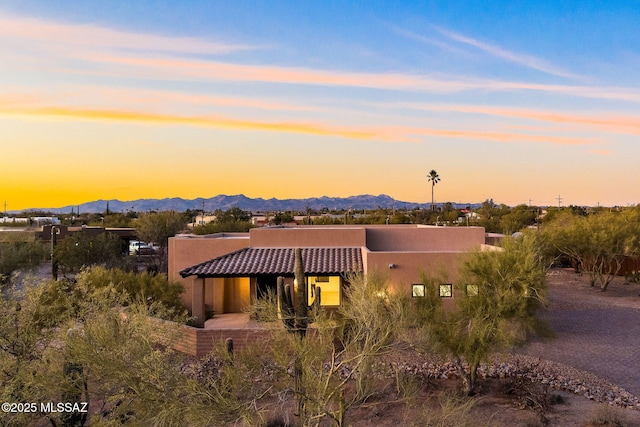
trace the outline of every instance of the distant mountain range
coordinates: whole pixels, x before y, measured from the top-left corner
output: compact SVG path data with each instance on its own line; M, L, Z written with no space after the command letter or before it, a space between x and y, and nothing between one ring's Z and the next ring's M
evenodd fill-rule
M325 208L330 210L351 209L358 210L384 208L408 209L429 207L431 203L415 203L396 200L387 195L360 195L343 198L326 196L314 198L294 199L276 199L250 198L243 195L220 195L210 198L200 198L189 200L178 198L152 199L142 199L129 201L109 200L99 200L86 203L58 208L40 208L36 210L50 212L55 214L75 212L86 213L95 213L106 212L107 206L111 212L122 212L133 211L138 212L172 210L178 211L195 210L201 211L204 205L205 211L210 212L219 209L225 210L234 207L253 212L294 211L304 211L308 208L318 210ZM468 206L477 207L479 204L457 204L456 206L462 208Z

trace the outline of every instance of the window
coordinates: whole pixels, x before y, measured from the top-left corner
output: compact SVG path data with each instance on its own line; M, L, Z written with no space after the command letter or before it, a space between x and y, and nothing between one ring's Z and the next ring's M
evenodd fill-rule
M479 292L479 290L478 285L472 285L470 284L466 286L466 291L468 296L477 296Z
M440 284L439 287L439 296L443 298L450 298L453 296L452 293L452 284Z
M423 284L413 284L412 287L412 297L424 297L425 295L425 285Z
M315 296L312 296L312 289L321 289L321 306L339 306L341 303L341 278L338 276L308 276L308 300L309 306L315 300Z

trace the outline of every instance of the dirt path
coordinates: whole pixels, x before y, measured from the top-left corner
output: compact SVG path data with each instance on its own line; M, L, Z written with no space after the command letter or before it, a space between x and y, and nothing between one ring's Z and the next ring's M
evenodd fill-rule
M549 309L541 316L549 322L556 335L555 339L547 341L535 341L517 352L572 366L575 368L593 373L625 389L636 396L640 396L640 370L637 365L640 358L640 285L625 282L624 278L616 278L606 292L600 292L597 287L590 287L587 275L575 274L572 269L556 269L549 273L548 280L550 303Z

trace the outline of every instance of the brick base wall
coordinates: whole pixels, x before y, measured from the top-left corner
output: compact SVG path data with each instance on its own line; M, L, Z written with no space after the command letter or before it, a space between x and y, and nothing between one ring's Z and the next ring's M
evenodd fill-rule
M268 331L259 329L204 329L187 326L182 326L183 333L181 339L176 343L175 348L180 351L193 356L202 357L208 353L219 343L223 342L228 338L232 338L234 345L234 350L241 350L248 345L254 344L266 340Z

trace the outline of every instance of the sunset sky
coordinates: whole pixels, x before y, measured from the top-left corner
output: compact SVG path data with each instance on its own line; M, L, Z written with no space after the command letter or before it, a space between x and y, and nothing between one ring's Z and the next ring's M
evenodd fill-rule
M126 1L0 0L0 201L10 210L78 205L94 200L180 197L188 199L242 193L250 197L285 198L387 194L401 201L430 202L432 188L425 177L430 169L436 169L442 180L435 188L436 202L468 203L492 198L496 203L546 205L587 205L627 205L640 203L640 7L637 2L565 1L550 2L512 1L366 1Z

